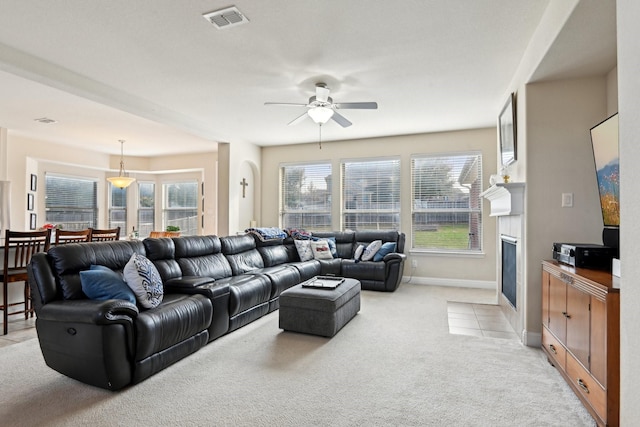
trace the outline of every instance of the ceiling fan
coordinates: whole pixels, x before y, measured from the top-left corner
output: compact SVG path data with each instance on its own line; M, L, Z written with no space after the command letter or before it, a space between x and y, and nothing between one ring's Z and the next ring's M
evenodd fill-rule
M265 105L287 106L298 107L308 107L307 111L287 124L291 126L302 121L308 116L317 124L322 125L331 119L343 127L348 127L352 125L350 121L336 111L339 109L377 109L378 106L376 102L356 102L334 103L332 98L329 96L330 90L325 83L316 83L316 94L310 97L307 104L299 103L287 103L265 102Z

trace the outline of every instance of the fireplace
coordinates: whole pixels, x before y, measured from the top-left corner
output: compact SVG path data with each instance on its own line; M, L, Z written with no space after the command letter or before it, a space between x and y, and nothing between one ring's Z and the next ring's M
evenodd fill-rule
M517 263L517 239L506 235L501 235L502 255L501 264L502 276L502 293L515 310L517 307L516 299L517 283L517 273L516 269Z

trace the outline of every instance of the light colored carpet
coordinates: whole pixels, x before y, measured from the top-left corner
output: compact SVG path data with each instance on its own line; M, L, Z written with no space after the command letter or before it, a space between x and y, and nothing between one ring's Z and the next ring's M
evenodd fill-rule
M277 311L214 342L194 354L137 385L116 393L85 385L63 376L45 366L36 339L0 349L0 423L10 422L14 426L45 426L90 425L94 426L169 425L194 426L295 426L318 425L345 426L594 426L594 422L554 368L550 366L540 350L526 347L516 341L448 334L446 300L465 300L461 290L404 284L394 293L363 292L361 312L332 339L280 331Z

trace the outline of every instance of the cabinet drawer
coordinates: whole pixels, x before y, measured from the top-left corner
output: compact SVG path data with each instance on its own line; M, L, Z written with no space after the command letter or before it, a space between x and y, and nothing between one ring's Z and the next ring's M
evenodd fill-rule
M542 327L542 346L552 358L554 364L562 370L566 370L566 351L564 347L549 331L546 327Z
M567 374L576 390L585 398L587 399L600 418L606 422L606 392L599 384L570 353L566 355L566 368Z

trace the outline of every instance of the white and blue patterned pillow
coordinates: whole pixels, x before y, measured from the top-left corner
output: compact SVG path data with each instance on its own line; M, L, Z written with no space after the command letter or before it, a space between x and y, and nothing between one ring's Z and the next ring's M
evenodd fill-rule
M153 263L144 256L134 253L123 269L124 280L132 290L141 306L145 308L155 308L163 301L163 284L159 273Z
M315 257L311 248L311 240L294 240L295 244L299 257L301 261L307 261L311 260Z
M375 240L371 242L370 242L364 250L362 254L361 259L363 261L368 261L372 260L375 255L381 247L382 245L382 241L380 240Z
M356 249L354 253L354 260L357 262L359 262L362 255L364 251L365 247L364 245L360 244Z

